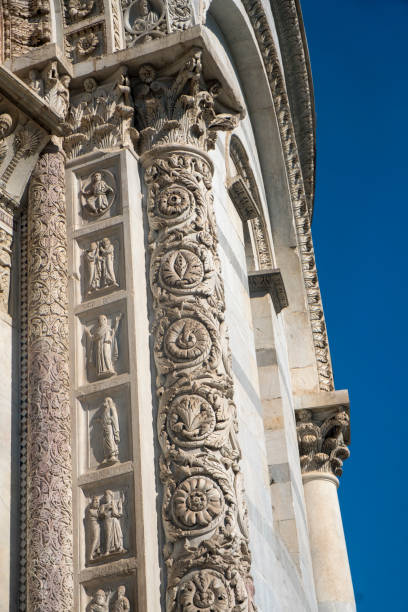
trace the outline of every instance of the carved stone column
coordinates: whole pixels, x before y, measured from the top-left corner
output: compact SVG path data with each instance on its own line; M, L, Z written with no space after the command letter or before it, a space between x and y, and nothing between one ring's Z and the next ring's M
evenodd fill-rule
M224 292L217 247L217 233L213 207L212 184L213 165L206 152L214 146L218 130L230 130L237 124L236 116L216 113L217 83L207 88L202 75L201 51L194 51L160 74L150 65L142 66L134 86L134 96L140 134L139 142L147 192L146 202L150 229L150 281L153 298L153 320L154 354L157 370L157 393L159 405L157 428L162 451L160 469L163 486L162 520L166 538L164 557L167 568L166 611L199 612L204 609L244 611L253 610L246 509L243 499L243 483L239 465L240 451L236 436L237 422L225 314Z
M349 420L348 403L340 404L335 401L328 405L299 409L296 414L298 440L308 522L310 544L316 592L320 612L326 612L333 610L344 612L353 612L355 608L353 589L337 491L344 461L350 455L347 445L349 441ZM336 392L330 395L345 394L345 392Z
M59 152L46 152L40 158L32 176L29 192L28 233L28 375L27 498L27 611L32 612L60 612L73 610L73 588L71 438L69 392L67 305L67 248L64 177L64 155Z

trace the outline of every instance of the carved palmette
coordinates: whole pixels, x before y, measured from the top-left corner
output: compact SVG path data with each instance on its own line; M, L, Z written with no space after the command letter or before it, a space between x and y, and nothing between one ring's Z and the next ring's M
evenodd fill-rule
M151 251L150 279L154 302L154 352L157 369L157 385L159 401L158 432L163 454L161 458L161 478L164 485L162 516L166 535L165 560L168 570L167 611L229 610L253 610L245 507L242 494L242 482L239 466L240 452L236 439L236 408L233 401L233 388L225 316L225 301L221 276L211 190L212 166L206 154L169 147L146 165L145 178L148 190L148 209Z

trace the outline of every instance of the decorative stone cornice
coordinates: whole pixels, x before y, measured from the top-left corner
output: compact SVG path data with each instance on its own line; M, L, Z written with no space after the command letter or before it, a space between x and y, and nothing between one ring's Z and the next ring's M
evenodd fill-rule
M300 5L298 0L271 0L275 24L278 33L280 50L282 55L285 74L285 79L291 108L294 127L302 171L304 185L310 211L313 210L315 179L315 119L313 85L307 44Z
M228 336L225 321L225 299L217 246L217 235L212 190L213 165L206 152L214 146L218 129L230 130L238 123L235 115L217 109L218 83L206 84L203 73L202 51L194 49L179 61L159 72L151 65L142 66L133 87L138 128L140 133L138 144L145 173L150 252L150 285L153 298L153 317L154 355L157 371L157 395L159 405L157 431L161 447L160 475L163 486L162 519L166 540L163 552L167 570L166 612L199 612L203 609L254 612L247 519L240 460L241 454L236 436L237 420Z
M321 391L329 392L334 389L334 385L329 346L317 273L311 229L311 211L308 206L297 143L292 119L292 115L281 65L268 20L261 0L242 0L253 27L264 62L265 69L268 77L280 132L290 190L291 198L297 233L297 239L308 303L309 316L313 338L319 379L319 384Z
M268 270L262 269L264 270L249 272L248 277L249 288L251 296L258 294L270 293L277 313L288 306L288 300L286 291L280 269L272 269Z
M301 467L302 473L321 472L327 472L337 477L341 477L343 463L350 455L348 447L350 440L350 422L348 397L347 392L341 391L327 394L329 398L325 398L325 394L316 394L316 398L302 398L307 401L298 402L298 406L306 406L311 400L316 399L315 406L307 407L299 407L296 411L297 432ZM342 404L337 402L343 400Z

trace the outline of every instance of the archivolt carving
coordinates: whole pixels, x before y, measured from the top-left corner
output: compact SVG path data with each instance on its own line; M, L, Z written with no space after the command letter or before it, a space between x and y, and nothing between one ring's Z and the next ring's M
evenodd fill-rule
M235 134L231 136L230 155L235 167L237 173L242 179L248 190L252 196L258 210L258 215L249 221L252 228L252 233L254 238L258 264L261 270L274 268L271 246L269 239L268 229L262 209L262 205L256 180L250 164L248 156L243 145Z
M350 453L346 445L349 441L349 432L350 422L349 415L342 406L330 414L324 413L320 415L318 411L308 410L300 410L296 412L297 430L301 468L304 473L315 471L330 472L337 476L342 476L343 461L349 457Z
M158 433L162 451L160 471L164 489L162 514L167 542L164 551L168 573L167 608L168 612L182 611L254 610L251 600L250 558L244 517L246 513L240 480L237 488L240 452L236 439L236 408L234 402L223 287L217 248L217 239L211 192L213 169L205 151L214 146L217 129L231 129L237 122L235 115L215 112L218 84L203 88L201 52L194 51L177 64L173 77L160 77L152 66L142 66L134 86L141 150L147 188L147 207L150 229L149 240L151 249L150 276L154 313L153 330L159 404Z
M85 79L82 92L73 96L72 102L64 128L65 133L64 148L69 158L73 158L96 149L108 149L120 146L132 145L132 140L138 135L132 126L134 111L132 101L129 81L126 67L120 67L113 77L107 82L100 84L92 77Z
M29 194L28 253L28 417L29 423L27 443L28 466L27 488L27 609L48 612L73 609L72 492L71 438L69 392L67 291L67 244L64 183L64 155L58 152L44 154L38 162L32 177Z
M50 41L51 37L50 6L48 0L2 0L1 5L3 16L4 48L4 59L7 59L29 53L31 49L38 47Z
M122 6L124 10L124 20L127 43L127 47L156 38L162 37L176 30L185 29L191 25L192 15L190 0L122 0Z
M333 377L327 333L317 273L311 230L311 222L303 180L301 167L288 97L279 58L276 50L272 33L263 6L262 0L242 0L251 22L263 57L265 68L269 81L281 135L281 140L284 153L297 232L300 256L304 273L304 279L306 291L308 298L309 314L313 337L321 391L332 391L334 387Z

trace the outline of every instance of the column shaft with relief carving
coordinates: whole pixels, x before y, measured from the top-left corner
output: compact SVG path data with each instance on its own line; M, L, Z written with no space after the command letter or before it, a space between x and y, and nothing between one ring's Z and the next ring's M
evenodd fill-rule
M32 175L29 192L28 231L28 378L27 495L27 609L31 612L60 612L73 609L72 495L71 435L69 393L67 290L67 247L64 172L64 155L59 152L48 152L41 156Z
M207 152L214 144L218 130L230 130L236 125L236 117L226 113L216 114L217 83L207 88L203 80L200 51L193 51L162 77L150 66L144 65L133 88L139 132L139 143L147 191L147 208L150 231L150 282L153 299L154 356L157 368L158 434L161 446L160 472L163 485L162 520L166 538L164 556L167 569L167 612L194 612L208 610L246 612L254 609L248 542L247 513L244 501L239 447L236 436L237 428L236 407L233 400L233 383L225 311L224 289L217 249L217 233L213 207L212 184L213 167Z

